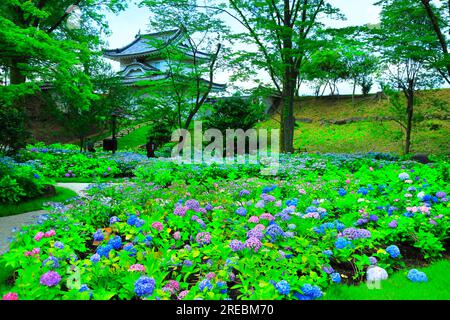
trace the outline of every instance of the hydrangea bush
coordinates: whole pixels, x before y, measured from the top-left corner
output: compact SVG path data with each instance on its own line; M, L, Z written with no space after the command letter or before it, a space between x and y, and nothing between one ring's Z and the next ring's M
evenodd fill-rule
M253 165L240 165L228 172L212 165L206 179L199 180L203 169L193 165L178 166L178 175L172 176L173 164L162 161L149 168L142 167L138 178L119 185L102 184L91 187L87 195L64 204L55 205L49 218L37 225L24 228L16 237L9 252L0 258L0 262L13 270L14 280L1 294L6 299L224 299L295 299L304 300L321 299L330 286L364 281L367 268L376 265L390 273L406 266L407 259L412 257L429 260L441 257L449 237L448 227L449 211L448 193L449 165L446 161L428 165L383 158L351 156L318 156L282 157L284 167L279 176L266 177L255 175ZM155 182L156 168L168 171L166 178ZM424 280L423 275L413 272L407 277L414 281Z

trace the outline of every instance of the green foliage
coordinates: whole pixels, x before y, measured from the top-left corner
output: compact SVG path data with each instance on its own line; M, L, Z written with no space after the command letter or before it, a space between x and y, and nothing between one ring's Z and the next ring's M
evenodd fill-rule
M236 97L219 100L211 106L211 110L209 110L211 116L206 116L206 127L220 130L224 135L226 130L227 129L241 129L245 131L254 127L256 123L264 119L265 106L261 103L252 99L253 98L244 99L237 97Z
M6 107L0 105L0 123L2 124L0 127L0 153L9 153L22 147L26 145L26 140L29 136L29 133L25 129L25 115L23 111L19 109L12 107Z

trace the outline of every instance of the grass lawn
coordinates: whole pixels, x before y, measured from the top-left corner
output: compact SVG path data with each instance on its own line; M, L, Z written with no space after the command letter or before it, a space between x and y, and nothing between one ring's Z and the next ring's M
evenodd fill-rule
M47 197L35 199L25 202L13 205L0 205L0 217L10 216L30 212L41 210L44 208L43 204L47 202L61 202L78 195L75 192L66 188L56 187L56 195L52 197Z
M141 146L144 145L147 141L147 137L149 129L149 126L144 126L140 128L123 137L118 140L118 146L119 150L132 149L136 149Z
M450 261L446 260L441 260L425 268L416 268L420 271L425 272L428 278L428 282L424 283L415 283L407 279L408 270L397 272L381 283L381 289L370 289L364 284L357 286L335 285L328 289L324 298L326 300L450 300L450 277L448 272L450 269Z

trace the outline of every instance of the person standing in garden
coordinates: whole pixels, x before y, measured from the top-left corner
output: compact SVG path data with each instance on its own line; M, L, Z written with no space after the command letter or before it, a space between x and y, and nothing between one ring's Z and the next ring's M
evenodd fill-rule
M156 145L151 137L146 144L147 156L149 158L155 158L155 155Z

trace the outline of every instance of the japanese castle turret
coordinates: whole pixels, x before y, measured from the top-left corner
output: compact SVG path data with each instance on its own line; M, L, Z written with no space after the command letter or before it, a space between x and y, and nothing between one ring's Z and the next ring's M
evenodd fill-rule
M137 34L134 41L122 48L105 50L103 55L109 59L120 63L120 68L119 75L122 77L124 85L133 86L138 82L144 80L160 80L168 77L169 65L162 56L161 48L165 45L175 45L183 49L186 54L186 63L194 63L194 55L189 51L190 45L189 38L182 29L173 30L147 34ZM195 59L207 63L212 58L209 54L201 52L196 52ZM219 92L225 90L226 85L213 83L212 88L212 92ZM203 81L209 83L208 79Z

